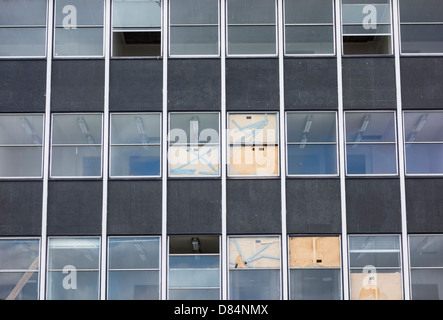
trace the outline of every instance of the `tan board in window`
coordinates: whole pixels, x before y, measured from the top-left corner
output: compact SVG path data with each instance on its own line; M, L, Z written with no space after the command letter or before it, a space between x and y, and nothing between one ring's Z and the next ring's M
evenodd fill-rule
M340 267L340 241L338 237L293 237L289 239L289 259L290 267L296 268L297 267L301 268L312 267Z
M279 164L279 151L277 146L241 146L237 147L230 147L229 152L229 164L228 175L278 175L279 171L278 162Z
M400 273L351 273L351 300L402 300L402 281Z
M229 258L230 268L280 268L280 243L279 238L273 237L261 237L259 238L240 237L236 238L231 238L229 244Z
M168 160L170 175L173 176L213 175L219 175L219 150L218 146L198 146L194 147L186 145L180 146L177 145L169 147L169 151Z
M278 126L277 115L274 113L260 113L256 114L229 114L229 143L233 144L240 143L246 143L250 144L254 143L263 144L276 144L278 139Z

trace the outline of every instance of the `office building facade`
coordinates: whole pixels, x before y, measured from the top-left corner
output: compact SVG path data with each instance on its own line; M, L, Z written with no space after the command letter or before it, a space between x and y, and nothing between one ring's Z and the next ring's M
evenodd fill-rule
M231 300L242 299L271 300L442 299L443 279L443 3L435 0L0 0L0 299L176 300L197 299Z

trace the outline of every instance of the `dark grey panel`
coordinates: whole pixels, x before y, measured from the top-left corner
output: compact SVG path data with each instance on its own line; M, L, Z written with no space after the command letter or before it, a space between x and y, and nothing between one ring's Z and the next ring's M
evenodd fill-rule
M189 111L200 110L207 111L220 110L221 102L221 78L220 59L170 59L168 62L168 109L176 111L189 110Z
M233 179L227 181L227 230L228 234L275 233L281 233L281 183L279 179L260 180L252 179L245 179L237 180Z
M46 60L6 60L0 62L0 112L45 112L46 80Z
M14 235L21 236L36 236L41 234L42 208L42 191L43 183L40 181L28 181L6 182L0 182L0 236L10 236Z
M443 57L401 57L401 77L402 99L402 105L404 109L431 109L436 108L441 109L443 105Z
M103 111L104 107L104 84L105 79L104 60L54 60L52 67L52 82L51 105L51 111L56 112L76 112Z
M48 220L47 227L48 235L100 235L102 222L102 191L103 181L50 181L48 188L48 213L47 211Z
M116 59L110 61L110 111L162 111L163 73L163 61L155 59Z
M346 194L347 228L349 233L372 233L395 232L401 232L401 215L400 188L399 179L367 178L369 179L346 179Z
M406 201L407 223L407 230L411 233L422 233L443 232L443 179L427 179L411 178L406 180L405 184L406 188Z
M108 188L108 204L107 223L108 233L117 235L122 234L161 234L162 216L162 184L160 180L142 180L138 181L133 180L129 181L109 181Z
M341 208L340 185L339 179L287 179L286 183L287 203L287 231L291 233L341 233Z
M343 59L343 103L345 109L396 109L396 89L395 66L394 58L386 57L362 58L348 57Z
M252 110L279 110L279 70L278 59L265 59L245 58L243 59L226 59L226 103L228 111L243 110L241 111Z
M290 110L310 110L317 109L321 110L338 108L337 66L337 62L336 58L286 58L284 62L284 70L285 84L284 88L285 94L285 109Z
M197 180L179 180L169 180L167 185L168 189L167 220L169 234L194 234L198 233L207 234L221 234L221 181L209 179L205 180L201 179Z

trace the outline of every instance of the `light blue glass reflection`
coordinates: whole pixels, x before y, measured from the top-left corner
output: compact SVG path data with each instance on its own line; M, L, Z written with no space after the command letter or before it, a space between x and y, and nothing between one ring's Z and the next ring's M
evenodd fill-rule
M336 146L335 144L327 145L314 144L308 145L297 144L293 145L288 145L288 175L333 175L337 174L337 159Z

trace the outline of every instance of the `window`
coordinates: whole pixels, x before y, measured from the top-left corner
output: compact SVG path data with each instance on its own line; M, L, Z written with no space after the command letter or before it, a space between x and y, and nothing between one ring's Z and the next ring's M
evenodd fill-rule
M100 238L50 238L48 244L48 264L47 297L48 300L98 300L99 296L99 286L100 246Z
M443 280L443 235L410 235L409 238L410 247L411 281L411 295L413 300L442 300Z
M415 0L400 0L400 17L401 39L401 52L406 54L423 53L443 53L443 2L439 0L429 0L425 1Z
M343 48L343 54L347 55L364 54L392 54L391 25L391 11L390 0L342 0Z
M160 297L160 237L111 237L109 239L108 286L108 300L158 300Z
M287 155L288 175L337 175L338 171L337 166L337 145L336 112L288 112L286 116L287 126Z
M102 114L53 114L52 119L52 142L51 177L101 177L102 163Z
M229 299L234 300L277 300L281 298L280 277L280 238L271 236L257 237L229 237Z
M220 273L219 238L216 236L172 236L169 240L169 283L168 298L171 300L220 300Z
M188 176L219 176L220 172L219 157L220 157L219 138L219 113L170 113L170 120L169 149L169 174L171 177Z
M432 112L404 112L404 118L406 170L406 174L415 175L443 174L443 112Z
M129 177L160 176L161 142L161 115L158 113L145 113L137 114L111 114L111 136L110 165L110 173L111 177Z
M341 299L341 284L340 267L341 263L340 252L340 239L336 237L289 237L290 292L290 299L295 300L337 300Z
M39 283L38 279L39 271L39 239L0 239L0 300L37 300L39 296Z
M334 44L334 9L332 0L285 0L284 6L285 26L285 53L292 55L331 54L335 53Z
M55 23L54 46L54 57L71 56L103 56L104 52L103 46L104 32L104 0L56 0L55 5Z
M276 27L276 5L275 0L227 0L227 51L228 55L275 55L277 51L276 36L277 32Z
M0 117L0 162L3 164L0 167L0 178L38 178L42 177L43 147L43 115L39 114L2 114Z
M218 0L170 0L170 54L179 56L182 55L219 55L219 27Z
M401 262L399 237L386 235L380 236L371 236L350 236L349 241L351 300L402 300L402 285Z
M113 43L113 49L112 54L114 57L135 56L161 56L161 29L162 11L161 0L114 0L112 13L113 35L112 39Z
M5 57L44 57L46 54L46 10L47 0L16 0L12 1L6 0L0 0L0 39L2 39L0 43L0 56Z
M346 167L348 175L393 175L397 174L396 135L395 112L345 112L346 136Z
M277 113L232 113L228 114L229 154L228 176L277 176L279 172L278 124L278 117Z

